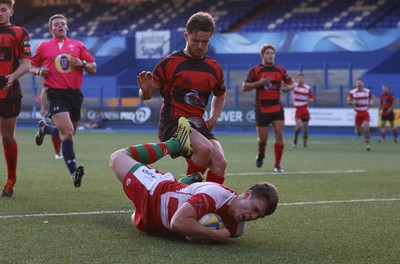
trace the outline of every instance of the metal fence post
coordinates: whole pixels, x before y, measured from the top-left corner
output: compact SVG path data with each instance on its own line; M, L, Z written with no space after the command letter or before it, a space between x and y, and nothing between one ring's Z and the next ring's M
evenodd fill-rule
M316 85L313 85L313 89L312 87L313 91L313 94L315 98L313 102L311 104L312 107L316 107L317 103L316 101L317 101L316 97L317 99L317 89Z
M338 106L341 108L343 108L343 87L344 89L343 85L340 85L339 90L339 99Z

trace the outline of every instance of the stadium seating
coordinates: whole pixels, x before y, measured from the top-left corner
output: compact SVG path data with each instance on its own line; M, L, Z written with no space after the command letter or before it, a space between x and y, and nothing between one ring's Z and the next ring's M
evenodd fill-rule
M127 5L105 4L88 4L64 6L56 6L45 8L34 8L17 10L15 14L15 23L26 27L32 38L48 38L49 34L47 26L47 21L50 16L56 13L60 13L66 15L70 22L70 33L71 37L133 36L137 30L183 30L189 16L198 11L207 11L213 14L217 23L217 32L229 32L233 31L244 32L275 31L301 31L324 30L400 28L400 2L396 0L361 0L357 1L349 0L336 1L332 0L312 1L307 2L294 0L277 1L271 0L254 0L250 1L238 0L225 1L221 0L175 0L171 1L145 1Z
M70 38L82 39L95 57L98 68L96 76L87 76L84 80L88 90L85 94L92 97L100 95L111 100L106 103L112 106L120 102L116 90L122 85L131 85L138 71L145 69L153 69L156 59L136 60L134 51L127 47L135 47L135 35L137 31L156 30L172 30L171 35L171 51L184 45L181 33L189 16L198 11L207 11L213 14L217 23L217 32L277 32L282 35L289 31L351 30L379 29L391 29L400 28L400 1L396 0L323 0L319 1L311 0L304 1L292 0L172 0L142 1L138 0L130 4L89 4L62 6L51 6L43 8L16 9L12 21L27 28L32 40L32 48L42 39L51 37L47 23L50 16L59 13L66 15L69 22L69 34ZM307 60L302 59L297 55L290 54L285 57L280 55L278 60L285 61L286 68L296 73L300 68L305 72L312 83L324 88L339 87L338 83L351 87L351 76L362 76L366 71L366 67L361 68L346 57L341 66L332 66L327 55L322 61L320 56L313 57L314 61L307 55ZM247 54L245 66L237 57L231 62L219 53L222 64L231 63L225 68L228 88L237 87L243 79L251 65L250 58ZM32 76L24 75L23 87L40 87L42 79L32 81ZM377 77L381 68L374 68L365 78L368 84L381 79ZM375 51L370 59L359 63L372 63L372 67L378 67L375 62L383 57ZM341 77L329 79L327 71L335 67L335 75ZM31 103L28 92L24 92L25 102ZM258 54L251 59L259 60ZM305 62L313 66L305 67ZM386 82L390 76L384 76ZM210 48L211 56L215 56ZM236 66L241 69L232 70ZM132 97L120 93L121 96ZM126 104L123 99L120 104ZM128 99L127 104L133 104ZM337 69L342 70L339 75Z
M373 1L369 0L353 1L348 0L336 1L331 0L319 1L308 1L308 2L293 0L286 0L284 1L279 1L276 5L271 7L266 13L258 17L240 28L240 31L248 32L259 31L302 31L325 30L338 30L355 29L360 30L374 28L398 28L400 25L400 3L395 0L387 0Z

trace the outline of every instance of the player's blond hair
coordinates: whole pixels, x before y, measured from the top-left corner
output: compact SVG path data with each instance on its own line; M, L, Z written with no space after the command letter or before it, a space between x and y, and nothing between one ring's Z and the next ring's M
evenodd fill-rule
M0 0L0 3L4 3L9 5L11 10L12 8L13 10L14 3L15 5L15 0Z
M61 19L65 20L66 24L67 23L67 19L64 15L60 14L56 14L52 16L49 18L48 25L50 31L52 27L52 24L53 20L57 19Z

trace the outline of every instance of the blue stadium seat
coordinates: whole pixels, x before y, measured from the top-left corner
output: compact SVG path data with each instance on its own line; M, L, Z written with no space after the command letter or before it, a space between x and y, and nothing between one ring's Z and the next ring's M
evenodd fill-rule
M242 0L221 1L209 0L177 0L161 2L146 1L136 4L125 5L105 4L94 4L59 6L53 6L45 8L30 8L17 10L13 17L15 24L25 26L33 39L47 36L47 21L50 16L56 13L65 14L70 21L70 32L79 37L117 35L133 36L135 31L153 29L163 30L183 28L190 15L200 10L207 11L213 14L217 23L217 32L224 32L236 27L240 32L303 30L326 30L325 23L333 23L329 30L346 29L364 29L372 27L383 28L398 28L400 20L400 6L397 0L386 0L384 4L374 0L360 0L356 2L352 0L306 2L295 0L276 1L254 0L250 1ZM335 17L341 17L339 22L333 21ZM275 27L268 29L269 24L275 24ZM344 12L348 12L347 16L340 16ZM80 28L85 25L84 31ZM259 12L264 10L264 14ZM356 20L356 16L361 18Z

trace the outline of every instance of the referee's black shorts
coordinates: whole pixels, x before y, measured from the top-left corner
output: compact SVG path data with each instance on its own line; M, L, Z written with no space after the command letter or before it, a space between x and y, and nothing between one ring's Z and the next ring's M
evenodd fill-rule
M61 89L49 88L46 90L47 94L47 99L49 103L49 112L50 116L60 113L65 112L69 112L71 121L79 121L80 117L81 107L84 97L80 89Z

